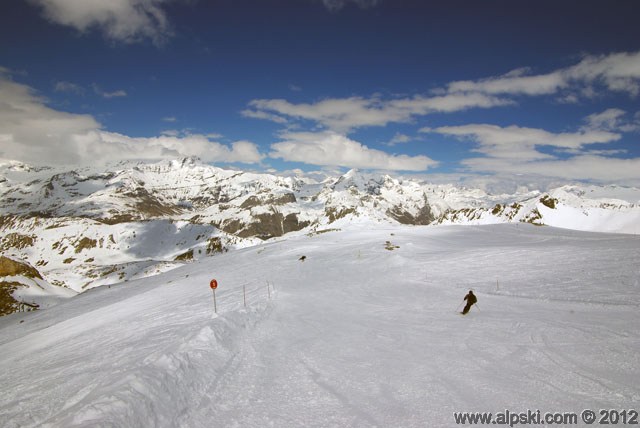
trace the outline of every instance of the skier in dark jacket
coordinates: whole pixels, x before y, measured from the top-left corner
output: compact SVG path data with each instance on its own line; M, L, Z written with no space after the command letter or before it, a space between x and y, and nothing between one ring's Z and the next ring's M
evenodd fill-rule
M468 313L472 305L476 303L477 299L472 290L470 290L468 294L464 297L464 300L467 301L466 305L461 313L463 315Z

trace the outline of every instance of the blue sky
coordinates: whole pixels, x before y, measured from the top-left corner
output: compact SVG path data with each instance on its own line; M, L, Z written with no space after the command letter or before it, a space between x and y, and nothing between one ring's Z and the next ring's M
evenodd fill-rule
M580 181L640 186L640 4L636 1L540 1L266 0L11 0L0 5L0 157L35 163L81 164L132 159L154 160L193 155L215 165L263 171L330 171L357 168L431 177L438 180L519 183L526 185Z

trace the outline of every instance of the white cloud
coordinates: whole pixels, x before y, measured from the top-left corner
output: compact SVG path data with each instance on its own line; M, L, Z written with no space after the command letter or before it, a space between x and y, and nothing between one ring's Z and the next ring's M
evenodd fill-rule
M454 94L431 97L416 96L411 98L384 100L378 97L367 98L355 97L322 100L312 104L306 103L294 104L282 99L260 99L252 100L249 104L250 108L242 112L245 117L249 117L269 120L279 123L287 123L289 119L298 120L309 120L337 133L347 133L356 128L368 126L384 126L390 123L401 123L411 121L414 117L439 112L454 112L476 107L485 108L510 104L510 101L483 94L474 93L472 94Z
M127 95L126 91L122 90L115 90L117 91L109 92L103 92L101 95L105 98L111 98L122 97L126 97Z
M78 95L85 95L85 90L82 86L69 82L64 81L60 81L55 83L54 90L57 92L63 92L72 93Z
M632 120L626 120L626 111L615 108L611 108L599 113L595 113L590 115L585 118L587 124L583 129L592 130L604 130L618 132L635 132L640 131L640 118L637 113Z
M305 132L288 132L281 135L283 141L271 145L270 158L280 158L284 160L322 166L332 166L354 168L405 171L423 171L436 166L437 162L425 156L392 155L382 151L370 148L345 136L329 131L319 133Z
M259 152L256 145L247 141L237 141L228 146L212 141L204 135L196 134L180 137L165 135L150 137L135 138L116 133L102 131L94 135L89 135L88 143L95 146L105 154L122 159L161 159L188 156L196 156L206 162L218 162L231 163L235 162L248 163L259 163L263 157Z
M80 85L71 82L63 81L57 81L54 86L54 92L62 92L73 93L77 95L84 95L86 91L84 87ZM103 90L98 84L94 83L90 86L92 87L94 93L102 97L107 99L111 98L126 97L128 93L124 90L117 90L109 92Z
M177 121L177 118L172 116L168 117L165 117L162 119L163 121L172 123Z
M628 159L615 158L606 155L620 154L621 150L589 150L588 145L599 143L610 143L620 139L621 135L613 132L596 129L586 129L573 133L553 133L540 129L513 126L505 127L483 124L472 124L463 126L443 127L424 131L453 136L460 140L469 140L478 144L474 151L482 153L484 157L476 157L462 160L461 164L470 172L502 175L507 174L520 174L543 177L552 177L564 179L639 184L640 158ZM589 116L594 123L606 123L609 118L619 117L620 112L613 109L602 114ZM544 146L551 148L562 156L542 152L537 149Z
M491 94L531 95L542 95L555 93L561 88L565 87L567 83L561 72L555 72L543 75L538 75L528 76L523 74L528 70L523 69L519 69L502 76L474 81L458 81L450 83L447 88L449 93L468 92L474 92Z
M73 163L79 160L76 136L94 132L100 128L100 124L90 115L81 115L63 112L49 108L45 103L45 99L38 95L29 87L12 81L5 77L0 75L0 138L2 142L0 149L0 157L42 163Z
M580 150L586 145L597 143L608 143L621 139L619 134L606 131L594 130L586 130L574 133L552 133L541 129L513 126L503 127L486 124L469 124L471 125L440 127L430 131L441 134L453 136L461 140L469 140L479 143L478 147L473 150L491 157L516 161L527 161L554 158L552 155L539 152L538 147L549 146L563 152Z
M640 158L626 159L613 158L589 154L566 159L553 159L531 162L511 162L505 159L491 158L476 158L464 160L462 163L472 170L478 172L522 174L530 174L545 177L554 177L572 180L592 181L633 185L640 184L638 172L640 168Z
M557 102L575 104L582 98L595 98L602 89L614 92L625 92L634 97L640 93L640 52L584 57L575 65L543 74L531 74L531 69L517 69L503 75L474 81L454 81L442 88L433 91L431 96L416 95L412 97L384 99L380 96L364 97L332 98L310 103L293 103L283 99L257 99L250 101L247 109L242 112L243 116L283 123L310 121L324 128L340 133L348 133L357 128L375 126L385 126L390 123L407 123L418 117L436 113L451 113L473 108L490 108L515 104L515 96L533 96L554 95Z
M82 115L58 111L47 106L45 99L38 95L28 86L14 82L0 72L0 158L13 159L35 164L86 164L99 162L103 163L126 159L136 159L153 160L186 156L197 156L207 162L228 162L259 163L264 156L259 152L257 145L247 141L238 141L228 145L221 144L204 135L185 133L146 138L135 138L103 130L100 124L91 115Z
M28 0L32 3L40 7L45 18L51 22L58 24L72 27L81 32L85 32L95 27L102 31L105 37L111 40L128 43L138 42L147 39L159 45L171 35L170 25L162 6L168 0Z
M480 189L490 194L496 195L503 194L513 195L516 194L526 194L533 190L540 191L550 190L570 183L567 179L555 177L547 177L536 174L525 174L521 172L515 173L501 173L485 174L472 172L468 173L458 171L454 173L448 173L406 174L409 177L435 184L452 184L462 187L474 189Z
M494 95L523 95L534 96L555 94L565 91L557 100L566 103L574 103L578 101L580 96L592 99L598 92L597 86L601 86L612 92L625 92L634 97L640 93L640 52L630 52L596 56L585 56L578 64L543 74L530 74L530 69L518 69L501 76L487 78L474 81L457 81L447 84L447 93L478 93Z
M580 100L579 97L575 94L565 94L556 98L556 102L560 104L578 104Z
M399 144L404 144L409 142L413 140L410 136L400 133L396 133L389 142L386 143L386 145L391 147L395 146Z
M626 92L633 96L637 96L640 92L640 51L628 53L616 53L607 55L591 56L587 56L578 64L567 69L563 72L568 78L589 83L598 83L602 84L612 91L619 92Z
M282 124L286 124L288 122L286 118L275 114L267 113L263 111L259 110L254 110L246 109L240 113L245 117L266 120L276 123Z
M108 99L113 98L126 97L127 95L126 91L122 90L117 90L110 92L109 92L102 90L100 86L94 83L92 87L95 93L103 97Z

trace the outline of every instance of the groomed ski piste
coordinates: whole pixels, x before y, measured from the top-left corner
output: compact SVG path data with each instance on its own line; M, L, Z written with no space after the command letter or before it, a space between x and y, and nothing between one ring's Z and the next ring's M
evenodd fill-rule
M435 427L455 426L454 412L492 412L538 410L545 412L580 412L584 409L640 409L640 236L592 233L527 225L408 227L361 223L310 236L302 234L207 258L156 276L93 289L47 310L9 315L0 319L0 425L6 427ZM478 303L466 317L458 314L469 288L478 296ZM209 281L218 280L216 316Z

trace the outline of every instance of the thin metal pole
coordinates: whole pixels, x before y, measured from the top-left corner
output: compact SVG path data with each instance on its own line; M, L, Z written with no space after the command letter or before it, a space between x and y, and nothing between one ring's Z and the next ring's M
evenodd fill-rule
M213 295L214 307L214 311L217 315L217 307L216 296L215 289L213 289Z

